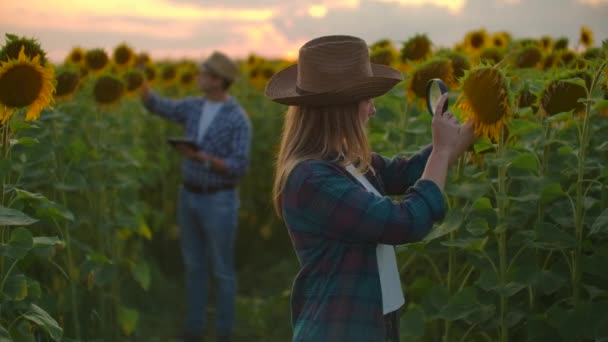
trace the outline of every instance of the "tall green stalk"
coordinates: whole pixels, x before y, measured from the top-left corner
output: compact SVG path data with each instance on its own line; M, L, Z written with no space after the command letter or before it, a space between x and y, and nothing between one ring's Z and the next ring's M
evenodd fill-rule
M579 303L580 295L582 268L581 264L582 254L583 237L585 210L584 205L584 183L586 155L590 137L590 123L593 92L606 66L606 62L603 62L596 71L591 83L587 91L587 97L585 103L585 110L582 131L579 130L579 143L576 194L575 207L575 233L576 245L572 262L573 267L572 278L572 296L575 305Z
M509 340L508 324L507 320L508 308L508 298L504 290L507 283L507 269L508 261L506 236L507 230L505 220L507 204L507 165L504 159L506 150L505 133L504 127L501 132L497 150L497 155L499 160L498 173L498 191L497 195L498 217L498 222L495 233L498 245L499 267L499 273L498 277L501 289L500 298L500 342L506 342Z

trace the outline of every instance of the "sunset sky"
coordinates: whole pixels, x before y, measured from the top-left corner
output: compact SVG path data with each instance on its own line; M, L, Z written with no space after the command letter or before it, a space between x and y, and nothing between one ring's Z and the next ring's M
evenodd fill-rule
M235 57L242 57L252 52L265 56L295 58L299 47L306 41L317 36L331 34L347 34L359 36L371 43L384 37L399 43L417 33L427 33L437 46L449 46L461 39L467 31L483 27L489 31L508 30L516 37L549 35L570 37L571 45L576 44L581 25L586 25L594 31L597 44L608 37L608 0L297 0L236 0L214 1L175 0L0 0L0 33L8 32L38 38L52 60L61 61L74 45L86 48L103 47L109 51L120 42L126 42L138 51L147 51L155 58L201 58L215 50L222 50Z

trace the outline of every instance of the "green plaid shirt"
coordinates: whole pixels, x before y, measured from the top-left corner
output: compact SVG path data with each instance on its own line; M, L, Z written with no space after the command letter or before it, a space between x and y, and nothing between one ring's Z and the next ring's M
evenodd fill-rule
M376 246L381 243L395 245L418 241L430 231L434 222L444 217L446 210L443 194L433 181L420 179L431 151L430 146L409 159L396 157L389 159L373 153L372 163L376 176L369 172L364 176L384 195L403 195L399 202L386 197L379 197L365 190L353 176L335 162L319 160L309 160L301 163L291 172L282 195L282 202L284 218L301 267L293 285L291 304L294 341L382 341L385 337L385 331L380 284L376 258Z

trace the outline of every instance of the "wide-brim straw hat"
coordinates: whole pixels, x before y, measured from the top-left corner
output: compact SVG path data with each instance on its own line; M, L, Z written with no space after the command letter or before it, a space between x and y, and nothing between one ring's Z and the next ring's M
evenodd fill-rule
M288 67L275 74L269 81L265 90L265 95L272 100L285 105L306 106L320 106L353 103L385 94L403 79L401 72L391 67L370 62L368 46L362 39L356 37L339 35L341 36L326 36L311 40L300 48L297 64Z
M239 74L238 65L227 56L220 52L215 51L201 64L201 68L209 70L215 74L228 81L233 82L236 80Z

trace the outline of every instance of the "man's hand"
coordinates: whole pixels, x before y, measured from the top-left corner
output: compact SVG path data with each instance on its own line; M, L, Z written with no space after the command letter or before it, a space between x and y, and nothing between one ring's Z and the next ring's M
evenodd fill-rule
M201 151L198 151L186 144L176 144L176 148L179 153L185 158L193 160L202 161L207 160L208 158L207 154Z

